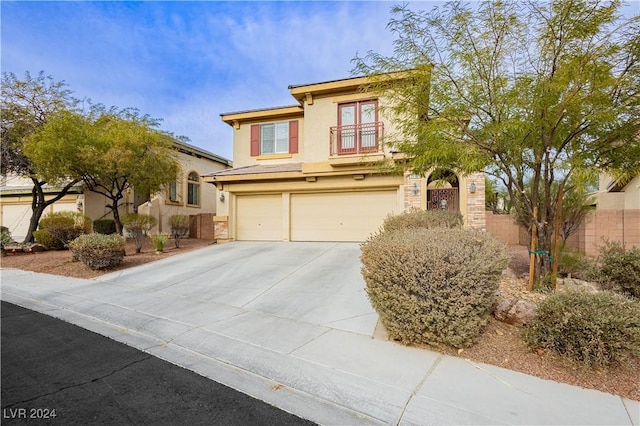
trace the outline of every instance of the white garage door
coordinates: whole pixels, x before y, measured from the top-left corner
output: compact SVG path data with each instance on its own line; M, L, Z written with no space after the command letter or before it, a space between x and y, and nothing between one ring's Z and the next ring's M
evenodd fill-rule
M237 197L237 240L252 240L275 241L283 239L282 226L283 220L282 216L283 210L281 193L272 195L246 195Z
M388 191L370 191L335 193L291 194L291 241L363 241L372 233L378 230L387 214L397 211L397 190Z
M10 205L12 204L0 204L2 220L2 225L9 229L15 241L22 241L26 235L32 213L31 206L26 204Z
M30 201L18 204L6 204L0 203L0 215L2 219L2 225L8 227L15 241L22 241L26 235L32 214L31 204ZM60 201L55 203L44 211L43 216L51 212L68 211L76 211L76 205L75 201L71 202L65 201Z

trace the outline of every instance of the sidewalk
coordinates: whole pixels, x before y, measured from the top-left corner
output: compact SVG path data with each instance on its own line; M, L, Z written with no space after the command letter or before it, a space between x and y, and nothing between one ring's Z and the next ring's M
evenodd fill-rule
M640 403L597 391L558 383L463 359L373 339L365 331L375 318L358 304L350 318L342 311L335 321L327 321L323 310L345 310L347 305L338 303L315 307L295 302L297 294L306 290L290 287L300 274L319 274L311 269L318 261L321 267L327 267L324 247L315 250L304 267L292 268L266 290L253 288L260 277L259 262L244 270L225 257L218 247L204 249L218 252L208 266L225 285L223 295L219 287L215 294L203 290L213 278L199 270L195 275L188 265L199 260L193 256L180 255L155 264L105 276L97 280L81 280L9 269L1 270L3 300L70 322L189 369L314 422L331 425L382 424L505 424L640 425ZM267 308L276 298L294 300L287 306L296 315L276 315ZM335 289L310 288L306 298L313 302L322 291L336 295ZM237 273L247 273L247 280L238 283ZM339 297L352 301L353 293L341 293ZM183 268L170 267L179 257ZM244 286L257 292L242 293ZM252 247L238 245L245 251Z

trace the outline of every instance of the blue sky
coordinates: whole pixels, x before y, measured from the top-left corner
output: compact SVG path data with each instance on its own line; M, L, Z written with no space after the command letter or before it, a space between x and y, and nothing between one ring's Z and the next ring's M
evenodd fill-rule
M358 52L363 54L370 50L390 54L393 40L386 28L394 2L19 2L1 1L2 71L22 76L26 70L34 75L42 70L56 80L64 80L76 96L111 106L138 108L141 112L163 120L162 129L190 138L193 144L228 158L232 158L232 129L220 120L220 113L265 107L295 104L288 90L288 85L325 81L351 76L352 60ZM434 4L425 2L424 7L430 8Z
M128 2L18 2L1 0L0 4L1 18L1 69L22 76L26 70L34 75L42 70L57 80L64 80L77 97L112 106L138 108L141 112L163 120L162 129L190 138L192 144L232 159L232 129L220 120L220 113L295 104L288 90L288 85L327 81L351 76L353 57L371 50L387 55L392 53L392 36L386 28L392 6L400 2L375 1L303 2L218 2L214 1ZM632 16L640 11L640 0L631 0L624 10ZM412 8L430 9L442 1L412 2Z

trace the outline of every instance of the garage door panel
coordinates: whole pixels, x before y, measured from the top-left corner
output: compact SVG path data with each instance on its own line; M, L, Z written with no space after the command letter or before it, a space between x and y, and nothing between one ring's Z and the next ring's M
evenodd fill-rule
M281 194L275 194L271 195L249 195L237 197L237 235L236 239L241 240L273 241L282 240L282 198Z
M373 191L306 194L291 194L291 239L295 241L363 241L372 233L378 230L386 216L396 210L397 204L397 191Z

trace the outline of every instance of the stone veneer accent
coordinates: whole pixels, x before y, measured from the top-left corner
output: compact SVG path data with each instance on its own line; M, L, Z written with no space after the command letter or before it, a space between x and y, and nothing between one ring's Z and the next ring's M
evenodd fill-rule
M412 177L411 173L405 173L404 178L404 212L408 212L414 210L422 209L422 200L424 189L424 184L423 186L424 179L418 176ZM413 193L414 189L414 184L417 185L418 190L418 194L414 195Z
M486 231L485 200L485 182L484 173L480 172L471 174L466 177L466 188L464 188L467 194L467 199L466 214L469 227L480 230ZM469 187L473 181L476 186L476 190L473 194L469 192Z
M217 240L229 240L228 226L229 220L228 216L214 216L213 218L214 238Z
M460 205L461 213L465 216L467 225L471 228L486 231L485 200L485 182L484 173L479 172L468 175L465 179L460 178L460 198L463 199L462 195L466 193L466 205ZM422 199L426 196L426 179L422 177L413 176L407 171L404 176L404 189L403 193L404 207L405 212L417 209L423 209L427 201ZM469 192L469 187L471 182L475 182L476 190L473 194ZM414 184L416 184L419 190L418 194L413 195Z

